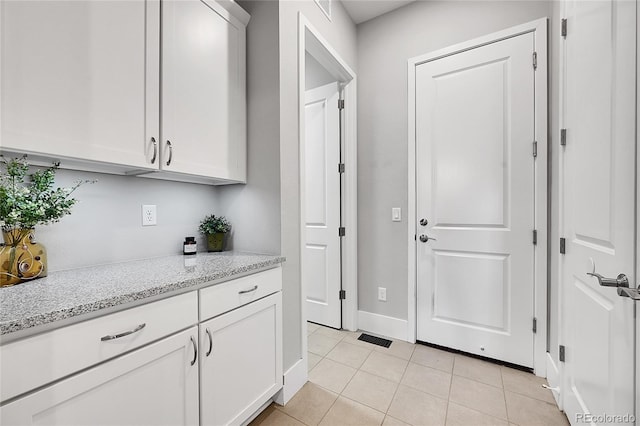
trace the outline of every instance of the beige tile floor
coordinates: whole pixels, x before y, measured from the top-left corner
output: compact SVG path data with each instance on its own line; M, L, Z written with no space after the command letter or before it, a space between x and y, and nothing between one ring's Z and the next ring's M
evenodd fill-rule
M253 421L251 425L367 425L521 425L569 425L566 417L557 407L550 392L540 386L547 381L531 374L467 356L395 340L389 349L356 340L360 333L334 330L309 323L308 356L309 381L284 407L273 404Z

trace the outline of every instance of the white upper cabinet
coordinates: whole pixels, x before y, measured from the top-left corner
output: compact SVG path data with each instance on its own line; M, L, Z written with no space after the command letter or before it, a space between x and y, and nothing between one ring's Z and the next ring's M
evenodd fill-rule
M118 173L138 174L155 172L154 177L191 181L226 183L246 181L246 26L250 16L236 4L228 0L36 1L2 0L0 4L1 71L0 76L0 151L26 154L38 159L61 160L63 167Z
M243 21L235 17L220 4L209 0L169 0L162 3L162 107L161 134L162 138L161 169L164 170L237 181L245 181L246 171L246 113L245 28L249 16L236 5L236 13Z
M0 2L1 26L1 114L0 149L42 155L56 160L75 159L123 165L125 170L153 168L153 137L159 144L159 20L160 4L156 1L24 1L9 0Z

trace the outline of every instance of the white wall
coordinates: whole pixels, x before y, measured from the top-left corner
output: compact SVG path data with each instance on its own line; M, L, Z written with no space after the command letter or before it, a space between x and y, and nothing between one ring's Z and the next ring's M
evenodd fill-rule
M54 271L100 264L105 264L181 253L184 236L194 236L198 238L199 249L206 251L205 243L197 230L200 221L205 215L219 212L216 188L211 186L155 180L137 177L59 170L56 175L56 186L69 186L79 179L98 179L97 183L81 186L73 196L80 201L73 207L72 214L64 218L58 223L36 228L36 238L47 246L49 270ZM157 226L141 227L141 208L142 204L155 204L157 208Z
M278 17L278 1L261 1L240 1L239 4L252 16L247 28L247 141L248 145L247 184L219 188L221 211L232 223L232 248L238 250L272 254L279 254L281 249L280 186L279 72Z
M308 90L322 86L337 81L314 57L307 52L305 55L305 88Z
M280 1L280 132L281 196L282 254L288 259L283 265L283 315L284 367L285 371L301 358L302 332L301 326L300 257L299 168L298 132L298 11L304 15L352 69L356 70L356 28L340 2L334 0L332 21L328 20L313 0Z
M551 15L551 4L545 1L418 1L358 26L358 144L358 228L359 239L358 246L359 310L407 320L407 224L406 219L408 197L407 188L408 171L407 126L407 59L499 30ZM401 207L403 211L403 222L391 222L391 207ZM387 302L377 302L377 286L387 287Z

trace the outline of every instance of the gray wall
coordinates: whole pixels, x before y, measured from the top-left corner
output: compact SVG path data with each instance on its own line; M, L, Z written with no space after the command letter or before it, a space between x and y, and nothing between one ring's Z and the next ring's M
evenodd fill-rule
M252 16L247 28L247 114L248 126L247 141L248 145L247 184L219 188L221 211L233 224L232 239L232 247L237 250L274 254L279 254L281 249L280 196L279 84L278 1L259 0L238 2Z
M313 56L306 52L305 57L305 88L308 90L322 86L337 81Z
M72 214L63 218L58 224L36 227L36 237L47 247L50 271L55 271L100 264L105 264L181 253L184 236L198 236L199 249L206 251L203 240L196 230L200 221L205 215L220 212L215 187L202 185L163 181L152 179L63 170L59 170L56 176L56 186L69 186L79 179L98 179L96 183L80 187L73 196L80 201L73 207ZM157 208L157 226L141 227L141 208L142 204L155 204Z
M359 310L407 320L407 202L408 159L407 138L407 59L457 43L550 15L551 3L544 1L418 1L358 26L358 148L358 240ZM403 208L403 222L391 222L391 208L397 206ZM377 286L387 287L387 302L377 302Z
M281 186L282 253L287 259L283 266L283 281L284 367L285 371L298 361L302 355L301 299L300 258L299 165L298 134L298 11L302 13L329 43L352 69L356 70L356 28L340 2L334 0L332 21L328 20L313 0L299 0L297 1L280 1L280 142Z

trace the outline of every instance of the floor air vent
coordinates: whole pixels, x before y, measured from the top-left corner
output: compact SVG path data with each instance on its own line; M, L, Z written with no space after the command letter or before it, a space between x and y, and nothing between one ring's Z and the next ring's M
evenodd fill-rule
M391 345L392 341L387 339L377 337L367 334L363 333L358 337L358 341L359 340L380 346L387 348Z

